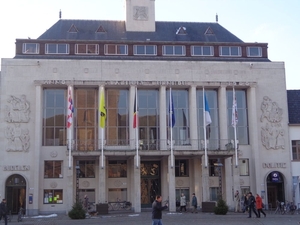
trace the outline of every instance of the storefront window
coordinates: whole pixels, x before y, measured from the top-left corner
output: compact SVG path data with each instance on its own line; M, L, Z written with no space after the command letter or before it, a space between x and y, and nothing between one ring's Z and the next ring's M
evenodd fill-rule
M63 190L44 190L44 204L62 204L63 202Z

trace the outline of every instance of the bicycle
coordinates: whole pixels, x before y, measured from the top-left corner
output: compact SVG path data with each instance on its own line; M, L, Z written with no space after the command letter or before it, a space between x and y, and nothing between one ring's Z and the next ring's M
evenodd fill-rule
M130 210L132 205L131 202L125 201L120 201L120 199L117 199L117 202L108 202L108 209L109 211L118 210Z

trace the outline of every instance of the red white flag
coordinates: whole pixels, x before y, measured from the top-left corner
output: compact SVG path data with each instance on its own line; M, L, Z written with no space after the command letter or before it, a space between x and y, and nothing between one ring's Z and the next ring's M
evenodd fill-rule
M136 128L138 125L138 116L137 101L137 91L136 89L134 104L134 108L133 123L133 128Z
M73 122L73 115L74 109L72 97L72 90L70 86L68 89L68 106L67 121L67 128L70 128Z

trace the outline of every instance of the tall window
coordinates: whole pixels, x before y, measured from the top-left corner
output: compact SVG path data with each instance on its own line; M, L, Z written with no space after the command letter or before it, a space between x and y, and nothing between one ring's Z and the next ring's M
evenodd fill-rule
M79 160L78 162L80 171L79 176L81 178L94 178L95 176L95 161L93 160Z
M43 98L43 135L42 146L61 146L66 145L66 115L67 107L66 98L67 100L66 94L66 90L62 89L44 89Z
M173 128L172 133L173 138L172 136L173 141L175 141L175 145L190 145L190 140L189 119L189 103L188 90L174 90L173 88L172 93L173 103L174 107L175 125ZM169 95L170 95L168 90L167 93L167 106L169 106L169 102L170 98ZM167 107L167 114L169 117L169 107ZM170 139L170 132L169 130L168 139L169 141ZM169 118L167 121L168 125L169 123Z
M77 150L89 151L98 149L98 141L97 143L98 137L98 119L97 121L98 113L98 89L75 89L75 107L76 111L75 128L76 146Z
M106 92L107 117L106 138L106 145L129 145L129 117L128 112L129 108L128 107L129 92L127 89L121 90L123 89L108 89Z
M205 90L205 93L209 109L210 109L210 114L212 122L212 123L204 127L203 124L204 124L203 111L203 91L204 90L201 89L197 90L197 110L198 132L198 140L200 141L199 145L203 150L204 146L204 129L206 133L207 145L207 149L210 150L215 150L220 148L219 136L218 105L218 100L217 96L218 94L216 90Z
M239 159L239 171L241 176L249 176L249 159Z
M140 145L140 149L145 150L155 150L158 148L159 132L159 109L158 94L158 90L138 90L138 104L139 110L138 114L139 118L139 133Z
M246 90L235 90L237 105L238 117L238 121L236 127L238 144L242 144L246 145L249 144L248 129L247 101L246 96ZM232 126L232 111L233 95L233 91L231 90L227 90L227 98L228 120L227 118L228 124L228 133L229 141L234 140L234 129Z
M298 140L292 140L292 154L293 160L300 160L300 141Z
M45 161L44 168L44 178L62 178L62 161Z
M188 164L188 160L175 160L175 177L188 177L189 175L189 173L188 168L189 170Z
M210 187L209 190L210 194L209 192L210 196L210 201L217 201L218 199L219 191L219 187Z

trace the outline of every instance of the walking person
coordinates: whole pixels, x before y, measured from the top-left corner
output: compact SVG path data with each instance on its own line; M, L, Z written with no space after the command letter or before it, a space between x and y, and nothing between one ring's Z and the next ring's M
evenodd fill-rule
M162 200L162 196L158 195L157 194L156 199L152 204L152 225L162 225L162 210L166 209L168 208L168 204L167 202L165 206L162 206L161 202Z
M6 199L3 199L0 205L0 210L1 216L4 220L5 225L7 225L7 218L8 210L6 202Z
M192 196L192 203L193 209L192 213L198 213L197 210L197 196L196 198L195 193L193 193Z
M247 210L248 212L248 195L245 193L243 196L243 207L242 211L244 214Z
M84 209L87 213L88 211L89 203L89 199L87 195L85 195L84 198L84 203L83 201L84 207Z
M184 209L186 213L186 198L183 192L182 194L181 194L180 205L180 211L181 213L183 209Z
M251 211L252 213L252 210L258 219L258 215L254 207L255 205L255 198L252 194L252 192L249 192L248 197L249 195L248 200L249 214L248 218L251 218Z
M260 214L261 212L264 216L265 217L266 217L266 213L264 212L262 208L263 208L262 198L258 195L260 194L256 194L256 208L258 213L258 217L260 218Z
M235 198L235 212L240 212L240 197L239 192L237 189L236 192L234 196Z

